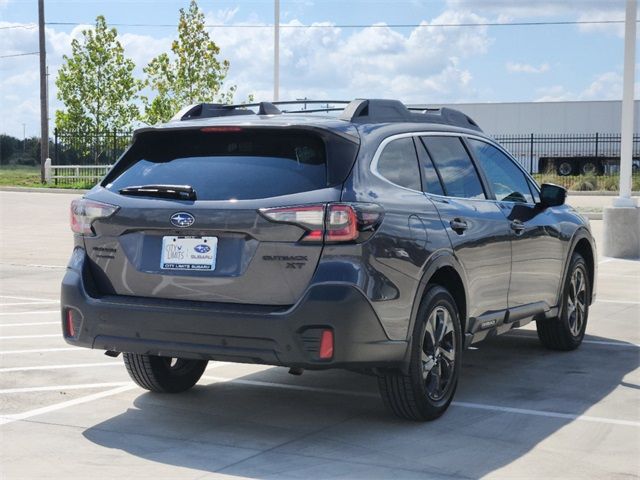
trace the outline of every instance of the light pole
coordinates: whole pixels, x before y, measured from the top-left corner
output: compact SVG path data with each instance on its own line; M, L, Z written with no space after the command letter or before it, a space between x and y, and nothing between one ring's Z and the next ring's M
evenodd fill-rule
M48 115L47 92L46 52L45 31L45 23L44 0L38 0L39 42L39 59L40 81L40 91L41 137L40 141L41 151L40 157L41 167L41 182L45 183L45 162L49 155L48 130Z
M613 200L613 207L605 208L603 214L604 233L603 252L605 256L620 258L640 258L640 209L635 198L631 197L634 114L634 90L637 0L626 0L625 27L623 89L621 125L620 174L620 191L619 196Z
M280 26L280 0L274 0L274 75L273 98L274 102L279 100L279 65L280 61L279 56L279 48Z

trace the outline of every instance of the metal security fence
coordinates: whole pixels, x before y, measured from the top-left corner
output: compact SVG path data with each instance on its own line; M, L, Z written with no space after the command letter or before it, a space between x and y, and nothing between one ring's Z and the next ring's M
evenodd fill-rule
M493 135L493 138L514 155L521 165L540 182L553 182L574 190L616 190L618 186L620 146L620 134L592 133L594 134L541 134L513 135L505 134ZM633 180L634 190L640 189L640 135L635 134L634 138L633 155Z
M525 169L540 183L550 182L562 185L571 190L617 190L619 173L620 135L603 133L583 134L535 134L494 134L493 138L510 151ZM81 184L85 185L94 184L106 173L108 169L121 155L130 143L132 132L128 130L117 130L96 132L80 131L62 131L55 129L53 162L50 182L60 185ZM633 157L633 190L640 190L640 135L636 134L634 138Z
M604 168L594 171L584 167L585 164L591 165L598 164L602 167L609 166L609 173L613 173L617 168L611 168L619 163L620 147L620 134L609 134L596 133L592 134L543 134L511 135L507 134L493 135L493 138L513 154L521 164L525 168L531 173L551 173L556 166L557 173L564 176L580 174L605 173ZM640 157L640 135L635 134L634 139L633 157ZM572 170L558 170L563 159L571 159L574 165Z
M109 165L114 163L124 151L130 143L132 132L128 130L90 131L63 131L56 129L54 133L54 147L53 162L56 166L61 165Z

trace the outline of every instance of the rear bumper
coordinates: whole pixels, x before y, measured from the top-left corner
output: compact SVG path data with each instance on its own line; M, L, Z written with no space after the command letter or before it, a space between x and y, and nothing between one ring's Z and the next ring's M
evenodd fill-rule
M65 340L70 344L90 348L165 356L301 367L311 369L340 368L359 369L400 367L405 357L407 342L389 340L369 301L361 291L352 284L326 283L311 286L299 302L286 310L254 306L166 300L117 296L91 296L87 287L91 283L84 265L84 256L77 249L62 282L61 305ZM319 360L319 332L327 327L334 330L334 354L331 360ZM73 309L76 336L72 338L64 327L66 312Z

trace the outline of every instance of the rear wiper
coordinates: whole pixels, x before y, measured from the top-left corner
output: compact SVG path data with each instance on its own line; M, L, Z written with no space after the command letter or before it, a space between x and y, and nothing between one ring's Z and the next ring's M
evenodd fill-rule
M190 185L146 185L142 186L132 186L121 189L119 193L123 195L140 196L147 196L163 198L168 198L184 200L196 200L197 198L195 190Z

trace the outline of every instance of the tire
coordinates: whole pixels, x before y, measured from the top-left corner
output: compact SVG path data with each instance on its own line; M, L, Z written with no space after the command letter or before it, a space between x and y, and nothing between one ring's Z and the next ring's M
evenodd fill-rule
M461 366L462 336L458 309L452 296L445 288L435 285L429 287L421 302L412 335L410 364L408 375L396 371L380 374L378 380L380 393L387 408L400 418L418 421L429 421L438 418L446 411L454 396ZM436 338L439 331L443 332L438 347L434 348ZM447 325L443 331L439 325Z
M558 161L556 167L556 171L559 176L569 176L573 174L574 172L574 166L572 161L568 160L560 160L562 161Z
M206 368L208 361L154 356L130 353L124 353L123 356L125 365L132 380L142 388L159 393L178 393L188 390L197 383Z
M599 175L600 171L598 164L596 161L587 160L580 164L580 170L581 174L586 175Z
M586 329L589 310L589 300L591 296L591 287L587 264L580 254L574 252L572 256L569 271L563 289L561 304L561 314L558 318L537 321L537 331L540 341L546 348L554 350L569 351L578 348L582 342Z

